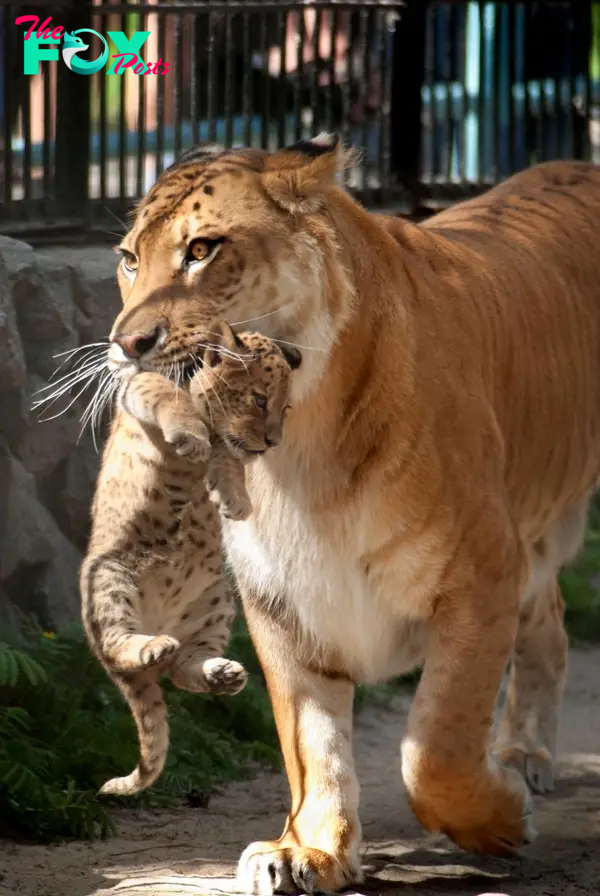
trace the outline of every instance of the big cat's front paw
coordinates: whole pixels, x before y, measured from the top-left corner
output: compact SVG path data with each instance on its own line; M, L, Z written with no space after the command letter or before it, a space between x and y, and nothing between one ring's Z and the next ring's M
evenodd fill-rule
M269 842L256 842L247 847L239 861L237 876L238 884L243 891L254 896L271 896L276 893L294 894L299 891L306 894L335 892L360 879L360 869L356 869L355 874L348 873L334 857L317 849L295 845L285 846L282 842L273 841Z

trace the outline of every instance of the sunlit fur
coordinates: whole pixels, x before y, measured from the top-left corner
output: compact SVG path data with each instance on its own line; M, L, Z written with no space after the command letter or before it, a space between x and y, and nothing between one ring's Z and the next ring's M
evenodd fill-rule
M118 270L125 307L114 324L113 339L161 330L157 345L136 363L148 370L182 357L217 316L305 347L283 440L277 451L255 463L245 479L254 509L249 520L225 525L225 542L272 698L292 794L290 815L281 840L249 845L239 864L240 881L253 892L332 890L360 877L358 792L351 747L352 684L389 678L426 660L402 749L402 771L409 799L421 822L471 850L507 855L533 835L526 781L539 791L552 788L556 725L565 673L566 645L556 571L577 552L600 465L600 256L597 236L600 207L600 169L585 163L549 163L522 173L474 201L456 206L422 225L366 212L335 182L345 154L334 140L323 139L272 154L248 150L191 154L162 177L142 202L123 246L135 271ZM488 751L495 699L513 646L515 653L497 752ZM191 239L224 240L210 262L193 269L184 262Z
M106 781L102 794L132 794L150 786L160 776L167 756L169 732L159 674L167 674L176 686L195 692L235 694L244 686L247 676L243 666L222 656L228 640L234 609L230 585L222 569L220 526L214 503L227 518L246 519L252 509L245 487L243 464L280 443L290 388L291 366L297 367L301 359L297 350L283 350L260 334L250 332L237 336L224 324L216 329L212 344L186 390L158 373L142 372L123 378L110 434L104 450L93 502L91 536L80 574L83 624L90 646L127 701L136 723L140 745L140 762L131 774Z

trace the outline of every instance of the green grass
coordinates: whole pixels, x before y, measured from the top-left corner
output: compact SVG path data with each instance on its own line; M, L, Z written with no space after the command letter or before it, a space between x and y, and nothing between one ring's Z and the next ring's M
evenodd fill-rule
M565 603L565 620L567 629L572 639L593 641L600 640L600 501L597 497L592 506L584 549L575 563L561 574L561 587Z
M166 686L171 728L171 748L164 773L152 789L138 797L120 800L97 797L97 790L107 778L128 773L136 766L138 746L134 725L124 701L89 650L79 624L57 634L43 632L30 621L22 631L4 629L0 649L0 824L4 833L43 840L66 837L91 838L115 833L110 808L119 802L126 805L163 805L183 796L202 803L215 785L245 775L253 762L278 767L279 751L268 697L245 628L237 623L228 655L242 661L253 675L241 695L231 698L194 695Z

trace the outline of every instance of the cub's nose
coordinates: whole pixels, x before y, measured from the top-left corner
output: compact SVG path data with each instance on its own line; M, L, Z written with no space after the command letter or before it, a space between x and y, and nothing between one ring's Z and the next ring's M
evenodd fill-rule
M153 349L156 345L159 339L160 333L160 328L156 327L151 333L116 334L110 337L110 341L119 345L125 354L130 358L139 358Z

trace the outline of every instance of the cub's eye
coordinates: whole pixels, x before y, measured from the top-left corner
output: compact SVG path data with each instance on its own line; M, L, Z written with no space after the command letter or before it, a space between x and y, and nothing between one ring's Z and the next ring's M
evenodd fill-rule
M266 396L262 394L258 393L253 393L254 403L258 409L265 410L267 407L268 402Z
M121 252L123 260L123 265L126 270L132 273L136 272L138 268L138 260L136 256L128 251L121 249L119 251Z
M204 238L198 238L191 241L187 248L185 259L185 263L189 265L195 262L204 261L208 260L215 255L223 242L223 238L216 238L212 239Z

